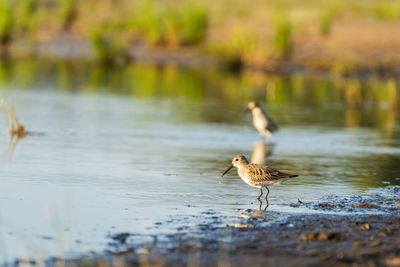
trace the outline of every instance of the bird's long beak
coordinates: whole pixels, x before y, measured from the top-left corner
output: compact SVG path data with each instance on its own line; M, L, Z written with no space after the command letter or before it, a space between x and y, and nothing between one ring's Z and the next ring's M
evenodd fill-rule
M231 169L235 166L232 165L228 167L221 176L222 177Z

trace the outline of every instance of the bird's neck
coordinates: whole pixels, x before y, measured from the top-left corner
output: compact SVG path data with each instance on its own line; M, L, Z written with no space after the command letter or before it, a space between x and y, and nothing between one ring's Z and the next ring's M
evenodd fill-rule
M261 108L260 107L256 107L252 109L253 116L254 115L258 115L263 114L263 112Z
M238 171L245 167L247 165L241 164L243 165L238 165L237 167Z
M237 172L240 177L244 177L243 176L245 172L245 166L247 165L241 165L237 167Z

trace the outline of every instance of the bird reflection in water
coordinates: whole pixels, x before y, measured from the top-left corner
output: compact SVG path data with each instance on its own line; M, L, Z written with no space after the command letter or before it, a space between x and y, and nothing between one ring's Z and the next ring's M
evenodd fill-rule
M251 163L257 164L260 165L264 165L266 161L267 158L272 155L274 147L273 148L273 144L269 143L267 143L264 141L258 141L254 143L253 148L251 159Z
M241 210L238 212L239 222L235 224L236 229L237 228L255 228L257 224L258 224L263 221L266 221L277 220L278 218L269 213L260 210L260 209L256 210L250 209L244 209L246 210Z

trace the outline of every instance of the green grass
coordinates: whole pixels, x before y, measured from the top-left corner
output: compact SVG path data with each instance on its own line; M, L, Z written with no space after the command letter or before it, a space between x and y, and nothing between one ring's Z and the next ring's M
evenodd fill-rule
M276 17L274 21L274 44L277 51L278 55L284 58L290 57L291 52L292 48L292 39L293 27L289 17L287 15L285 16L281 15L281 16Z
M60 18L63 30L69 30L76 18L78 10L78 1L76 0L61 0L59 10L59 18Z
M227 44L220 43L216 42L217 43L209 44L206 48L206 50L215 55L222 60L222 65L223 69L231 71L238 71L242 68L246 58L256 49L258 45L256 37L252 31L248 31L244 28L240 27L235 27L228 33Z
M207 32L208 21L208 17L207 10L203 7L199 5L191 5L187 4L184 8L182 12L183 22L183 42L190 44L194 44L198 43L203 40Z
M126 60L128 56L127 45L120 35L112 29L107 29L107 26L103 25L95 28L91 30L90 35L90 40L96 54L96 56L100 63L107 65L113 65L117 64Z
M153 0L144 0L137 6L133 15L132 24L131 22L131 27L138 31L144 35L146 41L151 44L156 45L161 43L163 39L163 30L161 26L160 15L161 12L158 7Z
M2 45L6 45L10 43L14 27L13 9L12 2L11 0L1 0L0 3L0 44Z
M324 11L323 11L319 18L320 32L324 35L329 35L331 31L333 22L334 20L334 15L329 9Z
M22 0L21 4L22 14L25 16L30 16L34 14L37 9L38 5L38 0Z
M171 3L162 3L151 0L145 0L138 5L133 15L131 26L133 29L144 35L148 43L155 45L191 45L196 44L202 41L206 34L208 26L208 12L202 5L190 3L183 4L178 8Z
M319 20L319 25L321 34L325 35L329 35L332 29L332 26L334 22L334 20L341 16L344 10L344 6L343 2L339 0L334 0L336 1L331 1L327 3L325 9L324 7L320 13Z
M33 32L37 25L37 20L35 16L35 14L38 8L38 0L21 0L18 5L17 8L17 12L18 20L16 21L18 25L18 28L22 29L24 31Z
M182 41L182 34L181 34L184 24L183 26L183 21L177 9L171 6L168 6L165 11L165 14L160 18L159 19L162 29L161 35L163 36L163 39L167 44L172 45L180 45Z
M389 21L393 20L398 19L400 18L400 3L396 1L392 2L388 2L376 3L373 7L373 11L376 17L382 20Z
M91 0L0 0L0 44L8 44L13 38L16 49L20 43L35 52L35 42L40 39L46 41L57 40L64 30L69 30L73 25L72 37L85 38L81 35L86 33L96 50L96 54L101 61L111 61L112 55L120 53L116 47L121 38L150 46L173 47L193 46L201 51L217 43L221 51L218 55L235 65L244 62L248 64L263 64L273 57L289 58L301 42L308 42L307 35L317 30L323 35L330 35L339 15L342 23L348 22L353 27L360 27L365 20L378 28L395 27L400 19L400 0L327 0L322 2L313 0L285 0L257 1L251 4L238 0L207 1L197 0L111 0L107 1ZM325 52L335 46L346 47L347 43L345 38L339 38L337 44L327 38L318 38L314 40ZM113 24L115 33L91 33L92 26L97 24L103 20L109 25ZM242 27L243 37L237 36L232 39L231 30ZM334 50L335 58L341 58L340 51ZM338 26L335 36L343 33ZM334 62L327 62L326 65L333 66ZM356 54L355 61L359 58L358 53L350 52ZM257 38L246 37L252 35ZM19 51L15 49L8 51ZM308 45L305 49L310 49Z

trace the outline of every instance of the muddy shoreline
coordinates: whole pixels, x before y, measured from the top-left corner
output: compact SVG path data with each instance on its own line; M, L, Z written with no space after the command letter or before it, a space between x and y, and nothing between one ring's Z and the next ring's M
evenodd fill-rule
M65 260L57 258L48 259L46 265L53 266L61 263L67 266L88 266L102 264L124 266L153 265L160 266L215 265L230 266L288 266L400 266L400 187L396 186L388 188L385 194L375 194L362 196L344 197L331 196L315 202L305 203L300 200L290 205L301 212L285 213L253 209L239 210L237 217L231 224L225 224L223 219L211 209L201 213L203 222L193 226L184 226L177 229L175 233L147 236L147 241L143 241L144 236L128 233L110 233L108 247L104 252L87 254L74 259ZM25 263L36 264L36 261L15 260L14 265ZM174 225L174 219L169 222L159 222ZM182 218L175 218L176 222L181 222Z

